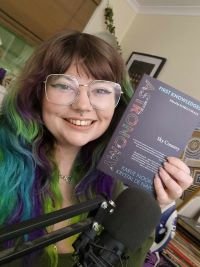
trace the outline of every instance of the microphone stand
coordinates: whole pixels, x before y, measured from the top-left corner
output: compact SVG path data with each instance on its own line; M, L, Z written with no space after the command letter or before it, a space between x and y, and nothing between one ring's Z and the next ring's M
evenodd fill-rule
M19 246L17 246L10 248L4 250L0 252L0 265L4 263L6 263L23 256L36 250L41 249L51 244L52 244L76 234L86 230L92 225L92 219L88 217L85 221L76 223L71 225L52 232L47 234L32 241L28 241Z
M81 214L86 212L90 212L96 210L94 218L89 217L85 220L54 231L36 239L32 241L28 241L18 246L6 249L0 252L0 265L4 263L9 262L28 253L32 252L36 250L57 242L73 235L87 230L92 227L92 229L88 232L92 232L93 238L94 238L98 230L99 224L101 224L104 218L108 213L113 211L113 206L114 206L112 201L108 202L101 196L99 196L94 199L78 204L47 214L19 223L15 225L7 226L0 230L0 242L8 241L9 240L23 235L33 231L33 230L42 228L73 217Z
M17 224L5 226L4 228L0 229L0 243L9 240L23 235L31 232L36 229L40 229L56 223L61 221L69 219L77 215L97 209L100 205L105 200L103 197L99 196L97 198L84 202L65 208L61 209L57 211L46 214L43 215L36 218L27 220L23 222Z

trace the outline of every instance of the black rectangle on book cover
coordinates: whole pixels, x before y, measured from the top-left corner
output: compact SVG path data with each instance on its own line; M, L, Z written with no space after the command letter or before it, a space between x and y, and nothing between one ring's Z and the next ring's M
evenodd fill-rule
M178 90L160 81L145 74L137 88L119 123L114 132L108 145L105 150L97 168L107 174L113 177L121 180L127 185L140 187L152 193L154 192L153 179L155 174L167 156L174 156L179 157L200 120L200 102Z

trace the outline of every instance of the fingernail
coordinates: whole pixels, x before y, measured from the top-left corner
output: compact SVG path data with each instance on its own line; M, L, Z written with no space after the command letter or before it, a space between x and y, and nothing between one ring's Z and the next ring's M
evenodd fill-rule
M168 157L166 157L168 156L164 157L165 161L168 161Z
M162 172L163 168L162 166L160 167L159 168L159 172Z
M164 162L163 166L164 164L164 169L169 163L168 162Z
M169 162L170 157L166 157L166 161Z

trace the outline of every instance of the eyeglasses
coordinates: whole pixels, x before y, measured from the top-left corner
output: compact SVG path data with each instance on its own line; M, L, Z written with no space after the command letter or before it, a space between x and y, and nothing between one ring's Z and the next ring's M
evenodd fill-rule
M44 80L45 86L45 92L47 100L52 103L58 105L67 106L71 104L76 101L80 92L79 86L88 87L87 93L90 103L95 109L106 110L112 106L115 108L117 105L123 92L121 90L121 86L117 83L109 81L99 80L94 80L86 84L80 84L77 78L71 75L61 74L51 74L47 76L45 82Z

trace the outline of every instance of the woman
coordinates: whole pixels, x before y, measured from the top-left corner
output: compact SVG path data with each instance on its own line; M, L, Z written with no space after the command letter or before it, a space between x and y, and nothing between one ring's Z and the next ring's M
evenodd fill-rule
M0 225L12 224L69 206L80 200L89 198L99 193L105 193L110 199L119 186L112 178L103 174L96 170L96 165L112 133L132 94L131 87L127 78L124 64L119 54L108 44L102 40L92 35L76 32L63 32L43 43L35 52L26 65L16 87L6 96L2 109L0 120L0 136L1 140L0 149ZM181 196L182 192L191 184L192 179L189 173L189 169L179 158L169 158L165 165L155 177L155 186L158 202L162 208ZM69 238L56 243L56 248L52 245L45 249L44 253L33 254L32 265L37 266L67 266L73 266L71 255L73 251L72 244L73 240ZM141 266L153 239L149 239L141 248L132 255L129 266ZM30 240L43 235L45 231L39 230L25 237ZM51 231L66 226L68 222L62 222L56 224L46 231ZM6 266L21 266L21 259L7 264ZM28 259L30 265L30 256L26 256L24 262Z

